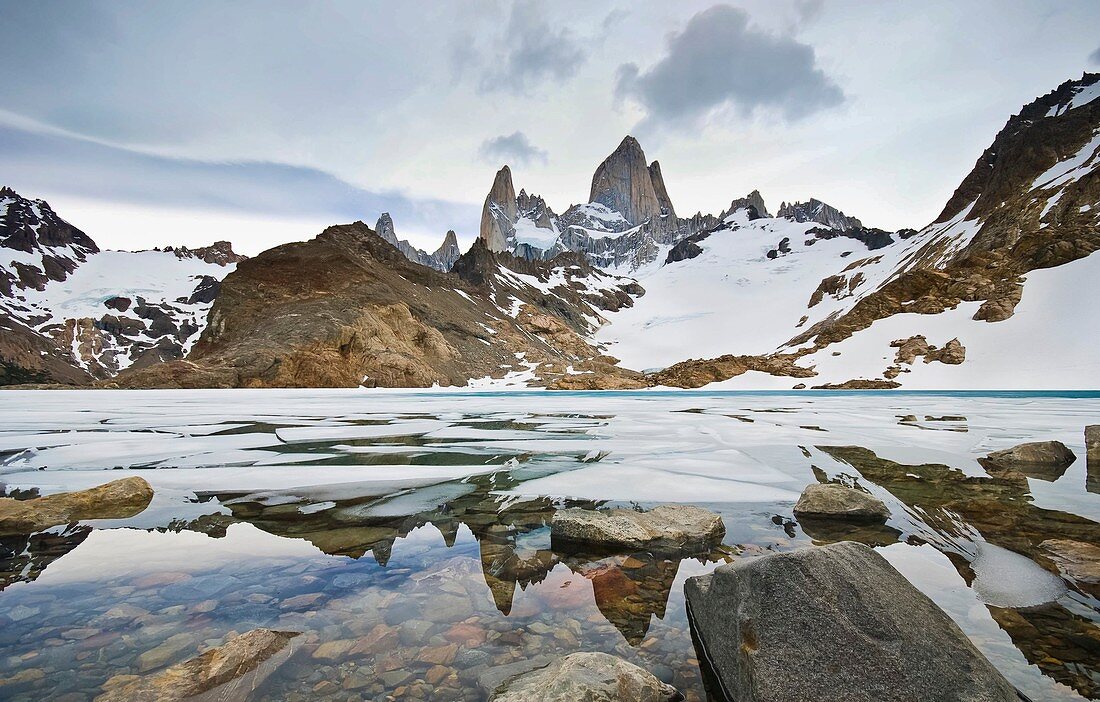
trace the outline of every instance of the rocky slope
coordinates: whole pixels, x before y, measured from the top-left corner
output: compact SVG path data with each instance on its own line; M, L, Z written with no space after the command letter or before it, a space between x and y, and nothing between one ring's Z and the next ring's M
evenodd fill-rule
M220 279L243 257L235 254L227 241L196 249L181 247L142 252L101 251L89 236L60 218L45 201L25 199L9 188L0 189L0 385L51 382L82 384L110 376L129 366L144 366L185 355L196 338L218 289Z
M122 373L115 382L125 387L353 387L358 386L417 387L477 384L536 382L541 384L597 367L603 374L626 379L638 375L611 367L612 361L584 340L602 321L601 312L629 305L640 291L633 283L598 272L580 257L563 257L550 264L522 260L490 249L480 242L456 261L450 274L412 263L367 225L358 222L329 228L311 241L281 245L240 264L223 282L202 336L187 359Z
M919 231L882 232L857 226L858 221L818 202L780 207L780 218L758 218L744 208L712 230L687 238L671 250L665 264L653 264L635 273L650 294L634 308L611 318L611 325L596 336L631 367L668 366L692 354L696 370L679 374L720 380L738 375L719 372L722 354L781 355L814 372L812 383L864 387L1095 387L1100 371L1095 355L1098 322L1089 308L1074 304L1074 298L1087 293L1100 266L1089 254L1100 247L1100 74L1087 74L1030 103L1010 119L956 191L936 221ZM931 348L952 349L949 354L934 352L918 361L900 359L895 351L920 334ZM731 386L791 386L791 381L747 373Z

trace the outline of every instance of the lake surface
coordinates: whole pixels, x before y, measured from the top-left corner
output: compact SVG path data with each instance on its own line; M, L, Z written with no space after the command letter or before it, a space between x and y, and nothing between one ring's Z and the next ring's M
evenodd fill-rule
M0 539L0 700L93 700L111 675L152 673L257 626L301 632L294 656L263 684L263 700L486 699L479 678L495 666L589 649L615 653L652 671L694 700L706 699L684 611L683 581L734 559L849 538L871 544L953 618L1010 681L1035 700L1100 699L1100 600L1053 573L1038 544L1055 537L1100 544L1100 466L1086 464L1083 427L1100 421L1100 393L722 392L385 392L348 390L226 391L12 391L0 393L0 484L17 497L86 488L128 475L142 475L156 490L151 507L131 519L87 521L25 537ZM554 550L548 529L555 510L571 506L621 505L648 508L662 502L692 503L721 513L727 530L723 544L703 557L672 561L644 552L594 553ZM859 485L886 501L893 515L885 527L846 529L795 521L791 507L805 485L831 479ZM1035 440L1061 440L1079 456L1065 472L990 474L976 460L993 450Z

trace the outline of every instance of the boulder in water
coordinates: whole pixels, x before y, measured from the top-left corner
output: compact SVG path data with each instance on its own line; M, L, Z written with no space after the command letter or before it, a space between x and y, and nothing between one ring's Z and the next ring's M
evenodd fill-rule
M154 491L144 479L136 476L114 481L86 490L52 495L26 500L0 498L0 536L34 533L58 525L89 519L120 519L130 517L140 513L149 505Z
M715 569L713 573L688 579L685 586L690 624L716 698L768 702L795 700L853 700L881 702L939 701L1018 702L1016 691L976 648L949 617L871 548L850 541L741 560Z
M665 552L694 552L706 550L718 543L725 534L725 528L720 516L705 509L688 505L662 505L648 511L637 511L628 509L590 510L575 508L560 510L552 517L551 534L555 545L568 549L575 547L647 549Z

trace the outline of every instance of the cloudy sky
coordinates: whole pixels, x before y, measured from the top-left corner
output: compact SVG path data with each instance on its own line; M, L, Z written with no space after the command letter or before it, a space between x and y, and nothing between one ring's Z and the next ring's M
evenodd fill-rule
M199 244L226 237L250 254L284 241L309 238L326 225L392 213L399 235L433 250L452 227L466 245L476 234L482 201L500 164L511 164L517 187L542 194L557 212L586 199L593 169L628 132L639 138L649 158L658 158L678 213L715 212L757 187L773 210L784 200L818 197L878 228L919 227L931 221L1004 121L1023 104L1087 70L1100 70L1100 2L777 0L730 2L607 1L322 2L243 0L230 3L195 0L81 2L0 0L0 183L51 202L60 213L108 248L144 248L172 243Z

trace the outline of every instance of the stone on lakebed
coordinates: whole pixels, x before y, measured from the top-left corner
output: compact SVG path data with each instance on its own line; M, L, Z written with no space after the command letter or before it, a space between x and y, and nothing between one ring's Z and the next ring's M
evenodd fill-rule
M677 690L636 665L609 654L597 652L582 652L571 654L540 668L511 677L498 685L489 702L573 702L580 700L595 702L670 702L683 699Z

